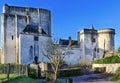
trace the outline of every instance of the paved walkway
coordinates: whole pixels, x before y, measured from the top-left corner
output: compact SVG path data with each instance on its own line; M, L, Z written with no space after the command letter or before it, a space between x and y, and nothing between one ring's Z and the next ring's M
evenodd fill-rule
M89 75L85 75L74 77L72 77L73 81L73 83L117 83L109 80L109 79L111 76L112 75L102 74L87 74ZM66 79L58 79L61 80L65 83L66 83ZM44 80L40 79L38 80L44 82Z
M105 74L90 74L88 75L84 75L76 77L73 77L73 83L117 83L115 82L109 81L109 78L112 76Z

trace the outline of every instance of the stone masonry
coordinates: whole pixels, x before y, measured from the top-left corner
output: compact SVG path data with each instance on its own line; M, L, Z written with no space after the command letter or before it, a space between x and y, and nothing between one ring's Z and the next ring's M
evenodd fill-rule
M3 7L3 12L1 16L1 20L2 36L2 46L1 59L1 63L16 63L25 64L29 64L33 62L35 57L37 57L39 62L43 60L42 58L41 60L41 47L39 43L42 42L49 42L47 41L51 39L51 15L50 11L46 9L36 8L24 7L10 6L6 4ZM29 53L31 52L32 54ZM39 50L36 50L37 49ZM30 57L31 56L33 57Z
M113 51L114 51L114 40L115 30L111 28L104 28L99 30L95 30L93 26L92 25L91 29L86 29L80 30L80 32L78 34L78 40L80 47L80 54L81 58L80 62L82 63L89 64L91 63L91 61L102 58L104 57L106 52Z

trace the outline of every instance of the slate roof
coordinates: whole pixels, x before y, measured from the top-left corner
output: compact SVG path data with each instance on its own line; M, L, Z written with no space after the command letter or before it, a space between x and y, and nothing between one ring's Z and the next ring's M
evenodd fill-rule
M39 31L39 27L35 25L27 25L23 31L23 32L34 33L39 33L37 34L41 33ZM43 29L42 30L41 34L47 34Z
M59 41L59 45L68 45L69 44L69 40L64 39L60 39ZM71 40L73 46L74 45L78 45L78 41L76 40Z

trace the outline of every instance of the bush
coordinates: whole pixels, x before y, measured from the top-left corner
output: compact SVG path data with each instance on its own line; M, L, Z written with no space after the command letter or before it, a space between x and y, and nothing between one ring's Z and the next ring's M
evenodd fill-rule
M28 76L32 78L37 78L37 73L36 69L34 69L30 67L28 67Z
M75 64L77 65L70 66L66 69L79 69L83 70L86 69L90 69L91 67L91 65L83 64Z
M59 70L58 73L58 77L68 77L81 75L81 69L67 69L65 70Z
M116 75L109 80L116 81L119 83L120 83L120 67L116 70L115 74Z
M53 81L54 77L53 79L54 73L53 71L45 71L46 73L46 81Z
M115 55L113 56L108 57L101 59L99 59L95 61L92 62L95 64L105 64L116 63L120 63L120 57Z
M81 75L81 69L67 69L65 70L58 70L57 77L66 77L77 76ZM53 71L45 71L46 75L46 79L49 80L52 78L53 74L54 74ZM49 78L50 76L50 79Z
M115 78L116 77L120 79L120 67L116 70L115 74Z
M67 81L67 83L73 83L73 82L72 78L68 78Z
M14 63L10 63L10 71L11 75L13 73L23 73L23 71L20 71L23 69L21 68L26 69L25 67L27 66L19 64ZM0 64L0 73L2 73L6 74L7 72L7 68L8 64ZM24 72L25 74L25 71Z

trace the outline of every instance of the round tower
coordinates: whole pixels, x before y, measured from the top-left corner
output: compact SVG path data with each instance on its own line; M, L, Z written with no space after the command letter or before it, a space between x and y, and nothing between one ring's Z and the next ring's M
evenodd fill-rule
M114 41L115 29L109 28L106 28L98 30L98 44L99 50L104 51L102 52L110 51L114 51Z

